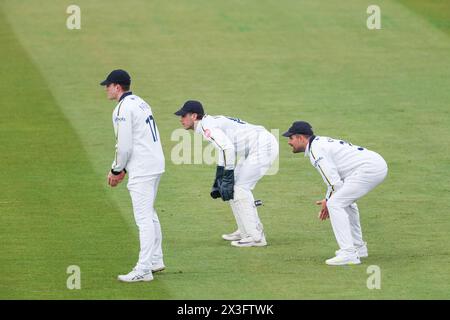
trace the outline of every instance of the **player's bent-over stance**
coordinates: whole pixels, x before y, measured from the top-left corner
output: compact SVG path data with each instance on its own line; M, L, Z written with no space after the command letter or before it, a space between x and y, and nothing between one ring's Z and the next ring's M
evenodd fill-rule
M282 135L289 138L288 144L292 147L293 153L305 152L305 156L309 157L312 165L318 170L328 187L326 198L316 203L322 207L318 217L322 220L330 218L333 230L340 249L336 253L334 258L326 260L326 264L333 265L360 264L360 258L368 257L367 245L363 239L360 222L359 212L356 201L365 195L383 181L387 175L388 169L385 160L377 153L338 139L314 135L312 128L307 122L297 121Z
M210 195L215 199L220 198L229 202L237 224L237 230L230 234L223 234L222 238L231 242L233 246L240 247L267 246L267 244L262 224L259 218L252 191L257 183L267 172L278 155L278 143L273 135L263 127L250 124L239 119L222 116L213 116L205 114L201 102L189 100L174 114L181 117L180 121L184 128L194 130L215 146L219 153L216 175ZM235 163L238 156L241 158Z
M124 282L153 281L153 273L165 269L161 244L162 240L161 228L157 213L154 208L154 204L161 176L165 169L165 161L160 140L159 132L150 106L142 99L129 91L131 81L128 73L123 70L113 70L101 84L106 87L107 94L109 99L119 101L113 112L112 117L116 141L116 152L112 167L108 175L108 184L112 187L118 186L127 173L129 177L127 187L131 197L135 221L139 230L140 250L138 262L131 272L125 275L119 275L117 279Z

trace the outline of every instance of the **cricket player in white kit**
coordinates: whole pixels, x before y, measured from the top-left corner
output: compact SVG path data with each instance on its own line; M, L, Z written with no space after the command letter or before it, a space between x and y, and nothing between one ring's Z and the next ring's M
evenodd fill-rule
M119 101L112 114L112 118L116 140L116 151L112 167L108 175L108 184L113 188L123 180L128 173L128 182L127 186L132 200L135 221L139 230L140 248L139 259L136 265L130 273L118 276L118 280L125 282L153 281L153 273L164 270L163 256L161 244L162 240L162 233L157 213L154 208L154 203L161 176L165 169L165 162L159 132L150 106L142 99L129 91L131 80L127 72L123 70L113 70L101 84L106 87L107 94L109 99Z
M322 207L319 216L322 221L330 217L333 230L340 249L336 253L334 258L326 260L326 264L335 265L360 264L360 258L368 257L367 245L363 239L358 208L355 202L365 195L383 181L387 175L388 169L385 160L377 153L341 140L314 135L311 125L303 121L297 121L282 135L289 138L289 144L293 149L293 153L305 152L305 156L309 157L312 165L318 170L328 187L325 199L316 203Z
M184 128L194 130L215 146L219 153L216 175L211 192L211 198L221 198L225 201L229 201L232 210L237 224L237 230L230 234L223 234L222 239L230 241L234 247L249 247L266 246L267 244L262 223L259 218L252 191L259 180L263 177L277 157L279 149L278 144L274 136L263 127L250 124L239 119L222 116L213 116L205 114L201 102L189 100L174 114L181 117L180 121Z

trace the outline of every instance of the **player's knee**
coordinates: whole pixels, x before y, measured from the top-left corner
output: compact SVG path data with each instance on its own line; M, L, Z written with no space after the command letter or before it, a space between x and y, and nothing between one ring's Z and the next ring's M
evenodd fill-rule
M137 226L140 228L150 228L153 224L153 218L149 215L143 215L141 216L135 217L135 221Z
M235 185L234 188L234 200L238 200L247 199L250 197L251 197L251 193L250 189L244 187L239 185Z
M349 207L354 210L358 210L358 208L356 202L355 202L353 203L349 206Z

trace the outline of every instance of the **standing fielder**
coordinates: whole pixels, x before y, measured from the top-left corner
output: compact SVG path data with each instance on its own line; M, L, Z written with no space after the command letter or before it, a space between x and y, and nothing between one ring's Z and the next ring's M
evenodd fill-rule
M263 127L250 124L239 119L222 116L212 116L205 114L201 103L197 101L188 101L174 114L181 117L180 121L184 128L194 130L215 146L219 153L216 175L210 195L215 199L220 197L225 201L229 201L232 210L237 224L238 229L234 233L221 235L224 240L231 241L231 245L238 247L267 246L262 224L259 218L252 191L257 183L268 170L278 155L278 144L274 136ZM238 155L242 156L235 166L235 162Z
M326 198L315 203L322 206L318 218L325 220L330 217L333 230L340 249L334 258L326 260L326 264L333 265L360 264L360 258L368 257L367 244L363 241L358 208L355 202L373 189L385 179L388 169L385 160L377 153L341 140L314 135L311 125L302 121L297 121L282 135L289 138L288 144L292 147L293 153L305 152L305 156L309 156L312 165L318 170L328 187Z
M162 238L161 229L157 214L153 206L156 196L160 178L166 167L158 130L150 106L143 100L129 91L131 80L127 72L123 70L113 70L101 84L106 87L107 96L111 100L117 100L118 104L113 112L112 117L116 140L116 152L112 167L108 175L108 184L112 187L117 186L124 178L127 173L129 177L127 186L132 200L135 221L139 230L140 248L139 259L135 267L130 273L118 276L118 280L125 282L150 281L154 279L152 273L165 269L161 244Z

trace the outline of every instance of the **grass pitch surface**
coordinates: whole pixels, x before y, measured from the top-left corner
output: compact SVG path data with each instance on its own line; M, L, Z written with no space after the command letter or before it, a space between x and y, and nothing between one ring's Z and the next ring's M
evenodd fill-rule
M382 30L366 29L368 1L170 1L77 1L81 9L81 30L67 30L67 1L4 1L0 6L0 83L0 133L2 179L0 197L0 299L411 299L450 298L449 202L450 70L449 1L380 1ZM173 165L170 154L177 143L169 138L179 124L173 113L187 99L201 99L209 114L223 114L282 131L296 119L311 121L317 134L343 138L381 153L391 169L385 182L359 202L363 230L371 254L361 265L337 268L326 266L323 261L333 255L336 245L329 222L319 222L314 201L322 198L326 189L316 171L302 155L293 155L285 140L280 139L280 169L277 175L264 177L255 190L255 196L266 203L259 211L270 246L263 248L233 248L219 237L235 228L231 211L226 204L208 197L215 169L213 165ZM109 190L104 179L114 153L114 139L110 116L115 104L107 100L99 82L114 68L124 68L132 74L134 92L150 102L157 120L167 161L156 204L163 230L166 270L149 283L125 284L116 281L117 274L128 272L136 261L139 246L126 185ZM81 290L68 290L66 268L74 264L81 268ZM381 290L369 290L366 285L368 266L377 264L381 271Z

